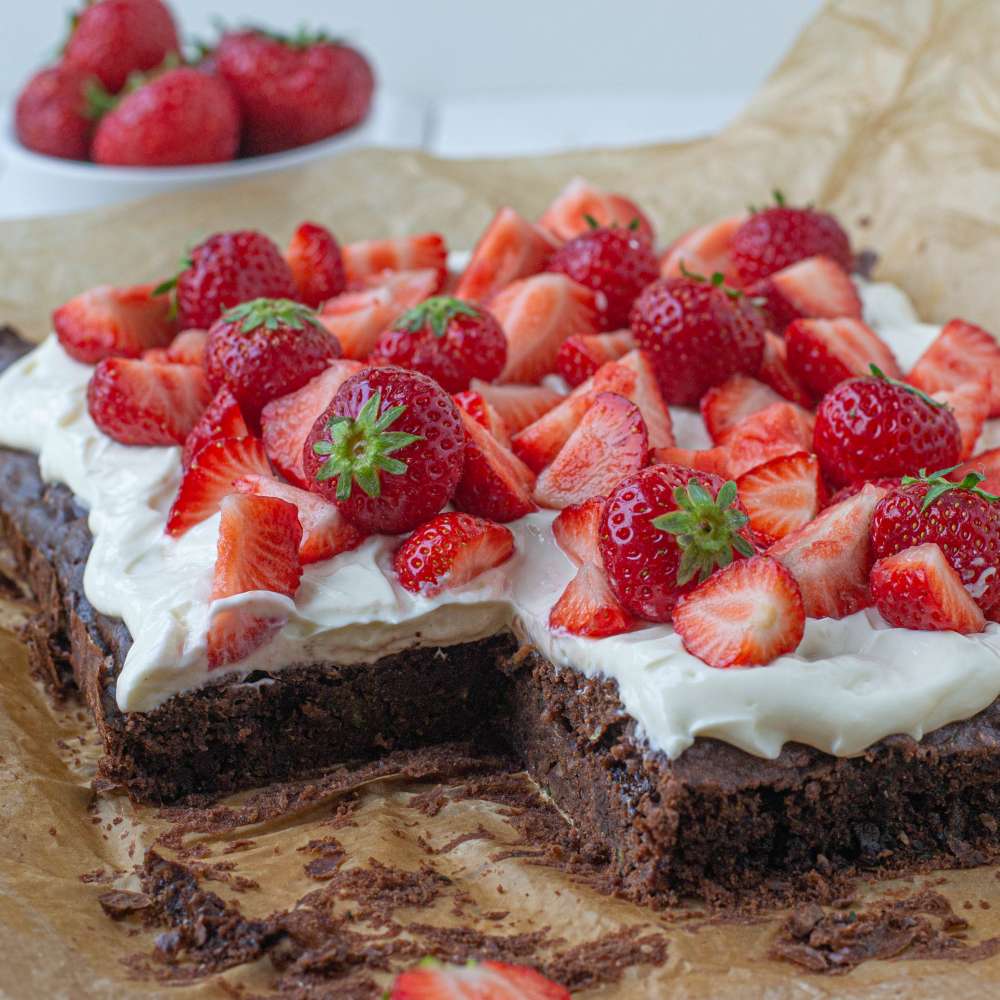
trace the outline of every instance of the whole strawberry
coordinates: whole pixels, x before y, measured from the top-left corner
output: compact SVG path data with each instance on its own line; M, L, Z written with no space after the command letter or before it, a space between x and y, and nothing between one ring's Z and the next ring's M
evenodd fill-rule
M282 299L255 299L235 307L223 314L210 329L204 352L204 367L213 392L225 385L231 390L247 420L256 426L262 408L271 400L297 390L341 355L340 343L323 326L314 312L302 304Z
M753 213L733 234L730 253L734 272L742 287L758 281L801 260L824 254L849 273L853 268L853 257L848 236L834 216L808 207L802 208L787 206L780 192L775 192L776 205Z
M635 301L630 314L630 326L638 346L646 350L652 358L662 393L669 404L695 406L706 391L737 373L755 374L761 366L764 350L764 325L756 309L739 294L725 287L720 273L708 281L695 276L657 280L647 286Z
M717 476L670 464L656 464L622 480L609 495L602 514L599 543L603 562L612 590L624 608L639 618L661 622L669 621L678 599L735 558L755 554L747 535L748 516L738 502L735 482L725 482Z
M449 395L433 380L418 372L390 366L365 368L346 381L313 426L302 453L308 487L336 503L347 520L365 532L394 534L409 531L436 514L451 499L462 473L466 436L458 410Z
M396 365L422 372L435 380L449 393L458 393L467 389L472 378L490 382L499 376L506 362L507 352L505 335L495 317L483 307L451 297L435 295L402 314L380 337L370 357L371 363Z
M602 330L616 330L628 324L629 310L643 288L659 276L658 260L648 240L639 235L637 219L634 227L596 227L571 240L554 253L546 270L562 273L597 294L598 314Z
M968 593L985 612L1000 604L1000 498L981 489L982 474L971 472L958 483L943 478L954 469L945 469L929 476L922 470L919 477L904 477L900 486L887 494L874 509L871 526L872 547L876 560L893 555L905 549L926 543L936 543L959 576Z
M39 153L62 158L84 160L88 157L93 122L87 113L88 107L86 88L90 77L85 71L62 64L41 70L26 83L17 99L15 111L15 128L18 140L27 148Z
M218 72L232 85L238 97L244 120L243 152L248 155L271 153L318 141L360 123L368 113L374 87L374 75L365 57L351 47L333 41L320 34L286 38L250 29L224 35L214 53L213 60Z
M961 436L958 423L949 408L905 383L887 377L873 364L872 375L845 380L824 396L817 408L813 444L825 477L832 484L839 487L862 481L909 474L921 468L942 468L958 465L961 447Z

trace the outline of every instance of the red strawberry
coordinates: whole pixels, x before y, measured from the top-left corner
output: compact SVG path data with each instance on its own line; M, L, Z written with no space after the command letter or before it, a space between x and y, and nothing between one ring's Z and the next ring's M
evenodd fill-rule
M656 462L668 465L676 465L717 476L724 480L728 477L728 454L725 446L717 446L710 449L701 450L685 449L677 447L670 447L655 449L654 458Z
M888 346L864 323L855 318L796 320L788 326L785 336L787 363L789 369L798 380L817 396L822 396L847 378L868 374L873 363L892 379L901 378L900 368Z
M848 236L833 215L808 208L787 207L779 192L775 192L776 205L754 213L734 232L731 253L735 275L743 285L749 285L806 258L823 255L831 259L845 271L852 271L853 257Z
M209 387L201 370L192 366L154 363L134 359L108 358L97 365L88 384L87 403L90 416L99 429L116 441L130 445L170 445L183 443L211 398Z
M757 556L750 559L736 561L714 574L692 591L681 597L673 611L673 625L687 650L710 666L718 668L767 664L782 655L794 652L804 636L805 616L802 594L793 576L780 562L766 556Z
M325 35L302 32L291 39L252 29L224 34L212 57L216 70L232 87L238 98L244 121L242 151L246 156L271 153L316 142L360 123L368 113L374 88L374 75L365 57L353 48L327 39Z
M733 235L748 216L742 214L724 218L690 230L674 241L660 257L660 276L666 278L682 278L685 271L703 274L723 273L729 280L731 276L732 266L730 254Z
M440 279L438 291L443 284L447 274L447 247L443 237L437 233L426 233L420 235L390 239L367 240L346 245L343 249L344 266L349 284L356 284L368 278L381 276L385 271L405 271L432 269L438 272Z
M269 402L261 412L262 439L269 459L280 473L296 485L308 488L303 462L303 448L317 418L325 411L343 382L363 368L360 362L340 359L321 372L299 389Z
M810 450L814 436L812 414L790 402L783 401L772 404L744 419L728 433L721 449L724 455L724 465L729 477L736 478L757 466L777 457Z
M646 465L649 455L648 434L638 407L622 396L612 393L601 393L596 397L579 424L551 464L540 474L535 487L535 500L544 507L557 508L579 503L590 497L606 495L621 479Z
M496 410L480 393L469 390L453 395L453 400L458 408L466 413L487 430L505 447L510 448L510 439L504 421Z
M302 537L299 549L299 558L302 566L329 559L341 553L355 549L363 542L366 536L346 520L335 505L314 493L285 484L272 477L260 475L249 475L236 480L234 486L238 492L281 499L295 506L302 531Z
M780 334L790 322L801 318L825 318L850 317L860 320L862 316L861 300L848 273L828 257L818 256L804 259L752 284L746 291L749 296L764 299L763 307L771 328Z
M460 587L510 558L514 552L514 538L509 528L462 512L448 512L439 514L417 528L396 551L393 561L394 570L401 585L411 592L432 596L444 590Z
M764 347L764 328L757 311L744 301L735 298L714 278L712 282L683 278L658 280L646 287L633 306L629 323L638 345L651 354L663 396L669 404L696 405L704 392L738 372L753 374L760 368Z
M165 352L167 360L177 364L202 365L204 360L204 354L208 336L207 331L198 329L187 329L176 335L167 347Z
M933 399L946 405L954 415L960 429L961 439L960 459L964 460L973 454L984 427L988 415L990 403L990 384L987 378L961 383L950 389L940 390L933 393Z
M457 509L501 523L512 521L538 509L531 495L535 477L530 470L473 417L463 411L460 415L467 435L462 473L451 502Z
M227 495L221 502L221 516L212 597L214 601L253 591L268 591L292 598L302 576L298 553L302 532L295 506L278 498L237 494ZM287 616L279 614L262 615L249 605L216 610L212 617L207 640L208 666L212 670L240 661L273 638L285 624Z
M823 505L824 490L818 461L814 455L801 452L790 455L780 456L754 468L740 476L737 481L739 497L749 513L751 527L761 536L770 542L783 538L813 520Z
M875 557L881 559L914 545L932 542L939 546L973 599L984 609L990 609L1000 602L1000 501L997 496L982 489L980 474L973 472L957 483L944 479L940 473L918 478L905 477L898 488L888 493L875 509L871 526L871 538Z
M869 483L857 494L820 512L816 518L771 546L766 554L782 563L793 575L801 588L806 614L810 618L843 618L871 605L868 577L873 560L868 528L876 505L886 491Z
M1000 417L1000 344L985 330L959 319L953 319L944 326L938 336L917 361L906 380L928 393L951 389L964 382L973 381L988 375L991 384L989 417Z
M885 476L906 475L922 468L947 468L958 464L961 448L960 427L951 411L913 387L886 377L873 365L874 376L848 379L824 396L817 410L813 449L819 457L825 477L838 486Z
M644 287L658 276L657 260L649 243L631 228L595 228L572 239L552 255L546 270L563 274L595 293L600 328L604 330L614 330L627 325L631 305Z
M570 992L530 968L496 961L470 962L461 967L445 966L433 959L424 959L419 965L397 975L390 992L386 996L387 1000L570 1000Z
M785 340L766 330L763 359L757 377L781 396L808 409L813 406L813 398L811 393L791 372L787 364L787 352Z
M41 154L68 159L83 160L88 159L93 122L88 113L86 87L90 78L87 73L64 63L41 70L26 83L18 95L15 111L15 127L17 138L24 147Z
M210 441L221 438L232 438L237 439L249 436L250 432L238 403L231 390L224 386L218 391L184 441L182 457L182 468L186 470L196 456Z
M474 379L470 384L470 389L480 394L497 411L509 433L513 434L532 423L558 404L564 397L554 390L546 386L524 385L513 384L505 385L491 385Z
M507 382L536 382L554 371L557 354L563 342L570 336L590 334L597 331L597 318L593 293L563 275L546 273L523 279L507 286L490 301L490 310L499 322L507 338L507 361L500 380Z
M841 488L829 498L826 505L831 506L856 495L869 483L888 492L900 486L902 477L896 476L894 477L879 477L869 480L863 480Z
M931 542L906 548L875 563L871 575L871 585L876 606L882 616L890 625L906 629L952 631L965 634L982 632L986 625L983 611L971 597L939 546Z
M766 385L749 376L738 374L707 391L700 401L699 406L707 430L714 443L721 443L732 429L746 418L775 402L781 402L782 398Z
M387 366L365 368L344 382L325 411L315 421L304 446L304 469L309 488L337 503L343 515L364 532L393 534L410 531L436 513L452 498L462 472L466 438L460 414L449 396L436 382L417 372Z
M538 273L543 269L555 246L548 235L509 208L501 208L479 240L455 290L456 297L466 300L485 302L512 282Z
M603 568L597 564L589 562L580 566L551 610L548 623L551 630L589 638L601 638L620 634L629 630L634 622L631 616L624 610L612 591Z
M948 474L947 478L956 481L960 481L970 472L976 472L984 477L981 486L987 492L1000 495L1000 448L996 448L976 455L953 472Z
M602 564L602 559L599 544L599 534L605 498L601 496L593 496L577 504L572 504L562 508L552 523L552 531L558 545L576 566L580 566L588 562Z
M53 326L62 348L74 359L85 364L94 364L108 357L139 357L145 349L167 346L176 330L170 316L170 301L165 295L154 295L151 284L125 288L99 286L82 293L56 309L52 316Z
M600 537L601 556L613 592L626 610L637 617L660 622L669 621L677 599L718 568L729 564L736 557L754 555L754 549L744 534L749 517L738 505L736 485L709 474L670 465L653 465L621 481L610 494L603 510Z
M580 177L574 177L549 206L539 220L539 225L562 243L589 231L592 219L601 227L617 226L625 229L637 220L637 232L650 246L656 241L652 223L634 202L622 195L605 192Z
M605 388L609 391L617 391L639 407L649 435L650 448L671 447L675 442L671 414L660 389L654 366L649 355L644 351L634 348L619 359L616 370L623 368L630 370L636 376L631 384L622 383L620 391L616 386L618 379L607 377L607 368L603 374L596 374L595 385L599 390Z
M556 355L555 369L571 387L577 386L593 375L605 362L618 360L625 353L635 348L635 342L630 330L623 330L615 332L573 336L564 341Z
M312 308L318 308L326 301L343 293L346 287L345 266L340 247L332 233L324 227L312 222L303 222L295 231L285 252L285 258L290 268L297 291L296 298Z
M340 343L325 328L312 310L305 306L288 300L256 299L225 312L210 329L205 351L204 368L214 390L225 384L232 390L248 420L255 426L258 422L262 408L270 401L300 388L326 368L341 355Z
M252 436L237 439L223 438L212 440L198 452L183 476L179 490L168 516L166 533L174 537L179 537L192 527L212 516L219 510L222 499L233 492L235 480L254 474L270 476L271 470L262 443Z
M178 35L168 7L159 0L101 0L88 4L74 17L72 31L62 56L66 64L86 74L97 77L108 91L115 93L121 90L131 73L152 70L160 66L168 56L179 52Z
M436 296L426 300L403 314L380 336L370 357L372 364L392 364L422 372L435 380L451 394L466 390L472 377L489 382L499 376L506 362L507 344L504 332L491 312L475 304L444 296Z

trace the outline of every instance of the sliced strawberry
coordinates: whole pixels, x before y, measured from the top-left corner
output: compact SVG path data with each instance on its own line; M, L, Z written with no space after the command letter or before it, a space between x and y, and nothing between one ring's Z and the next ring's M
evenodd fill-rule
M907 378L910 383L928 393L951 389L962 383L987 376L991 382L989 417L1000 417L1000 345L986 330L959 319L953 319L944 326L938 336L917 361Z
M348 283L354 286L368 278L380 276L387 271L406 271L432 269L439 274L438 292L443 285L447 272L447 247L444 239L439 233L426 233L413 236L361 241L345 245L341 250Z
M768 664L779 656L794 652L804 636L805 614L802 594L794 577L780 562L765 555L736 561L715 573L689 593L681 597L673 611L673 626L688 651L710 666L720 668Z
M169 362L178 364L199 365L203 363L205 348L208 336L207 331L199 329L188 329L178 333L166 348L166 357Z
M574 177L547 208L539 220L539 226L562 243L588 231L591 227L590 219L596 221L598 227L628 227L635 222L638 232L652 245L655 238L652 223L636 204L625 196L604 191L591 184L582 177Z
M553 462L540 474L535 487L535 500L543 506L557 509L581 502L591 497L607 495L621 479L645 466L649 457L648 433L638 407L622 396L612 393L601 393L596 398Z
M552 529L556 542L566 555L578 566L588 562L601 564L602 560L598 543L598 538L605 497L593 496L579 503L569 505L562 509L552 523Z
M166 532L173 537L179 537L192 527L215 514L219 509L223 498L234 492L235 480L254 474L270 476L271 470L262 442L255 438L246 437L238 439L223 438L209 442L195 457L183 476L179 490L168 516Z
M959 483L969 472L978 472L984 476L984 480L980 483L980 487L987 492L996 495L1000 495L1000 447L976 455L947 476L950 479Z
M182 468L186 470L200 450L211 441L220 438L241 438L249 436L250 432L236 398L228 387L223 386L216 394L186 438L182 454Z
M328 406L339 388L346 380L364 367L360 362L339 359L301 388L266 404L261 414L262 439L268 457L281 474L297 485L308 488L303 463L303 448L316 420Z
M870 374L870 367L873 363L888 377L898 379L903 377L898 364L889 348L872 329L856 318L833 319L800 319L790 324L786 332L787 365L795 377L817 396L823 395L846 378Z
M470 389L479 393L497 411L509 433L514 434L538 419L561 402L564 398L561 394L547 386L525 385L516 384L496 385L473 379L470 383Z
M475 302L485 302L514 281L540 273L556 245L547 234L510 208L501 208L478 241L467 266L459 281L454 293L457 298Z
M302 537L299 549L299 558L302 565L329 559L341 553L357 548L366 536L343 517L337 506L315 493L285 484L273 477L254 474L237 479L233 485L238 492L260 496L275 497L295 506L302 529Z
M843 618L871 605L872 601L868 581L872 560L869 527L875 506L887 491L869 483L859 492L838 504L827 507L813 520L770 547L767 554L781 562L792 573L801 588L807 616L813 618Z
M721 273L730 279L732 269L730 251L733 235L746 219L746 214L741 214L720 219L689 231L673 242L661 256L660 268L661 276L666 278L683 276L682 263L684 270L709 277L716 273Z
M901 628L920 630L956 631L965 634L982 632L986 626L983 612L969 594L960 577L936 543L927 543L906 549L877 561L871 570L871 586L876 606L884 619L891 625Z
M757 375L760 380L785 399L807 408L812 408L814 402L812 394L792 373L787 364L787 352L785 340L766 330L765 335L765 347L761 365Z
M673 447L656 449L654 453L654 459L656 463L660 463L683 466L687 468L718 475L724 479L730 478L728 470L728 452L724 446L718 446L708 449L696 450Z
M462 966L445 966L433 959L424 959L418 966L398 974L390 992L385 994L385 1000L570 1000L569 992L531 968L494 961L475 962L471 961Z
M606 362L617 360L624 354L635 347L634 337L628 329L615 332L573 336L564 341L556 356L555 369L572 388L579 385L592 375Z
M803 527L817 515L823 504L825 494L817 457L800 451L792 455L780 456L750 470L737 480L738 494L749 515L751 527L768 543L778 540Z
M985 377L977 380L961 383L949 389L943 389L933 393L933 398L944 403L950 408L958 423L961 435L962 445L960 457L963 461L973 454L984 427L989 412L990 402L990 381Z
M505 423L497 411L485 398L481 393L469 389L452 396L456 405L483 426L505 447L510 448L510 440Z
M632 371L636 377L633 387L617 389L613 383L607 383L607 391L617 391L638 406L647 428L651 448L671 447L675 442L672 420L669 408L661 392L649 354L642 350L634 349L622 356L616 364ZM601 376L595 380L600 386Z
M622 607L612 592L602 567L594 562L587 562L581 565L551 610L549 617L549 628L555 632L563 632L589 638L601 638L620 634L629 630L635 621Z
M746 418L729 431L722 446L726 455L726 467L729 478L736 478L757 466L778 457L812 449L814 417L811 413L792 403L782 401L769 405Z
M298 300L315 309L320 307L322 303L344 292L346 285L344 262L341 249L334 235L327 228L312 222L302 222L294 232L284 255L294 281Z
M171 316L171 303L168 294L154 295L154 285L149 284L123 288L99 286L82 293L56 309L52 317L53 326L60 343L68 355L85 364L95 364L105 358L114 357L138 358L144 350L167 346L175 332L175 322Z
M127 445L166 445L181 444L198 421L212 394L203 371L193 366L155 363L137 359L107 358L97 365L88 384L87 401L89 414L99 429L114 440Z
M771 329L779 333L783 332L789 323L799 318L826 318L849 317L860 320L862 316L861 300L849 275L829 257L815 256L797 262L749 286L746 291L752 297L764 299L763 307L770 320Z
M166 348L158 347L154 347L143 351L140 357L142 361L157 364L167 364L171 363Z
M292 598L302 577L298 554L302 531L295 506L272 497L231 494L221 500L221 516L212 597L213 601L255 591L269 591ZM240 606L214 611L208 635L208 667L213 670L239 661L270 640L285 625L286 617L279 615L262 616L250 606Z
M782 397L769 387L747 375L738 374L731 377L725 382L708 390L700 401L700 411L707 430L712 440L717 444L723 442L727 434L743 420L775 402L782 402Z

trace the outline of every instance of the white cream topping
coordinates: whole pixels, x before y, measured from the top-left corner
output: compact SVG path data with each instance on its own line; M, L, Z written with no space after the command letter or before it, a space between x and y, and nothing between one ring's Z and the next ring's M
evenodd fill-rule
M648 626L622 636L592 640L550 633L547 624L549 610L575 571L549 530L555 512L542 511L512 524L517 546L515 558L466 586L431 599L410 594L396 584L391 569L392 538L372 537L355 551L306 568L295 601L263 591L209 603L219 516L201 523L177 541L163 534L166 514L180 481L180 449L123 447L100 433L87 414L85 396L91 369L68 358L53 335L0 377L0 443L38 453L44 479L66 484L88 509L94 544L83 580L88 598L100 612L122 618L135 639L116 687L122 711L149 711L177 693L216 679L207 671L205 637L211 613L228 604L251 605L289 615L279 636L238 665L237 675L315 661L369 662L416 644L435 646L476 640L511 626L556 664L617 682L622 703L653 747L676 757L698 736L713 736L763 757L776 757L785 741L798 741L837 755L855 755L885 735L902 732L916 737L981 710L1000 694L1000 625L976 636L894 629L872 609L841 620L809 620L799 650L762 668L715 670L687 653L669 626ZM939 328L918 323L905 295L890 285L860 283L867 316L907 368L934 337ZM679 445L704 448L709 442L696 413L674 412ZM979 447L1000 445L1000 421L991 421Z

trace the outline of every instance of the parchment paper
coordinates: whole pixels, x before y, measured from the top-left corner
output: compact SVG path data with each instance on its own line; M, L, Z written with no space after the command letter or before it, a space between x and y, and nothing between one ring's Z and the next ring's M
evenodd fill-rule
M857 243L880 251L879 276L902 284L929 321L957 315L998 328L996 276L1000 239L1000 4L984 0L846 1L832 4L813 22L743 116L719 136L687 144L499 162L444 162L413 153L361 152L268 179L74 216L0 224L0 318L40 339L52 307L89 284L146 280L171 272L184 247L217 228L257 226L283 241L303 217L330 224L343 240L437 228L455 249L469 246L499 203L535 216L573 173L633 195L652 215L664 240L700 221L764 200L777 185L794 201L810 200L837 211ZM592 985L581 997L767 998L996 996L1000 956L974 962L905 960L867 962L845 976L826 978L766 957L783 914L752 922L705 921L689 911L656 913L604 895L574 874L534 863L523 855L514 807L474 798L455 800L436 812L416 809L436 782L389 777L368 782L345 800L333 791L263 823L222 833L188 835L186 845L200 844L201 863L233 862L204 885L254 918L287 907L320 884L304 870L325 848L298 849L333 835L346 854L340 870L371 867L371 856L406 872L428 864L450 881L397 910L394 920L484 930L496 938L549 928L523 955L530 962L570 962L566 949L635 926L646 948L617 983ZM97 898L112 888L138 888L132 868L171 820L118 797L96 797L90 784L99 747L80 704L55 707L27 673L24 649L8 631L0 637L0 991L4 997L220 997L242 988L266 996L280 976L268 959L183 984L159 985L122 959L151 955L156 934L134 918L113 922L103 914ZM1000 935L1000 888L994 868L943 873L935 886L970 923L966 944ZM853 907L895 891L908 894L937 879L918 878L859 887ZM2 624L17 624L18 607L4 603ZM353 808L349 826L335 818L342 800ZM334 987L302 996L347 996Z

